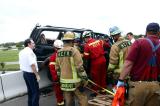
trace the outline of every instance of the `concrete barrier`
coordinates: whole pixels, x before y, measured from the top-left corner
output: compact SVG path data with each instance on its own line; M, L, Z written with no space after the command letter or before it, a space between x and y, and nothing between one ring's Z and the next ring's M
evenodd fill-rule
M23 94L27 93L27 88L25 82L23 78L23 73L20 71L13 71L15 72L11 72L4 74L1 75L3 90L4 88L4 98L7 100L18 96L25 95ZM44 71L39 72L41 79L39 83L40 88L43 88L48 86L52 84L47 77L47 71L42 70Z
M0 102L4 101L4 98L3 89L1 77L0 75Z
M1 75L2 80L2 84L4 91L4 96L6 100L11 98L19 96L24 94L28 91L27 90L24 79L23 80L22 72L20 71L16 71L12 72L9 72L5 74Z

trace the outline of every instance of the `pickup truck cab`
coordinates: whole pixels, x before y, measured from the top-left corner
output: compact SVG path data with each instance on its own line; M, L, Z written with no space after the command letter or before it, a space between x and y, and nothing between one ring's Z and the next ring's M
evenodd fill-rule
M37 57L38 66L41 68L41 63L48 57L53 53L54 53L53 44L56 39L62 40L61 39L63 38L63 34L68 31L71 31L75 33L76 34L76 38L79 38L79 42L80 42L82 47L80 48L83 48L83 44L84 44L83 40L82 35L84 31L92 31L92 38L98 39L102 39L107 37L109 38L106 34L95 32L94 31L90 29L80 28L79 29L77 28L60 27L59 27L47 25L46 26L36 25L32 32L31 33L30 38L32 38L36 45L35 49L34 51ZM89 63L85 61L84 68L85 66L86 71L89 70L88 64ZM48 70L50 69L47 66L45 70L47 70L48 72L48 77L51 81L51 77L50 75Z
M80 28L82 29L74 28L61 27L49 26L51 25L44 26L36 25L32 32L31 33L30 38L32 38L36 45L36 47L34 51L37 57L38 62L39 61L43 61L54 52L53 47L54 40L59 39L61 40L63 36L64 33L68 31L72 31L75 32L77 38L78 37L80 39L80 43L84 43L82 37L83 32L86 31L91 31L93 32L93 36L92 37L97 39L102 38L107 35L105 34L95 32L90 29ZM45 37L45 41L46 39L45 43L43 42L42 44L42 35L46 36Z

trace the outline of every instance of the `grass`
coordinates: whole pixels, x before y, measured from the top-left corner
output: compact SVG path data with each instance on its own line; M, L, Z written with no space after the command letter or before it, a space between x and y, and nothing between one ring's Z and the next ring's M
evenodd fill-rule
M0 50L0 63L3 62L11 62L18 61L18 55L19 51L17 50L8 50L4 51ZM4 68L2 69L2 66L0 66L0 71L4 71L2 70L8 71L14 71L19 70L19 64L5 64Z
M0 49L0 62L9 62L18 61L18 55L19 51L17 50L11 50L1 51Z
M19 70L19 64L13 64L11 65L5 65L4 69L3 70L1 66L0 69L0 71L4 71L2 70L9 71L15 71Z

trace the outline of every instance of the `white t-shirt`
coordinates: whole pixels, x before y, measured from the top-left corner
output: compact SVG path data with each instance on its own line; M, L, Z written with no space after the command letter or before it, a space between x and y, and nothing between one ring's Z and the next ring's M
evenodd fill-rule
M33 73L33 71L31 67L32 64L35 64L37 72L38 70L37 60L36 56L31 48L27 47L24 48L24 49L19 52L19 58L20 70L22 71L29 72Z

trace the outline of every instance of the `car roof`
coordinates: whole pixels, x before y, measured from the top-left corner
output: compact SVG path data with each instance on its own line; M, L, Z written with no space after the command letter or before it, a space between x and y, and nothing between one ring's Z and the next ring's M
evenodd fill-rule
M32 31L30 37L31 38L33 39L35 43L38 43L39 41L39 37L42 31L53 31L64 32L71 31L79 33L83 33L85 31L91 31L93 30L82 28L78 28L80 29L76 28L62 27L53 26L47 25L46 26L36 25Z

